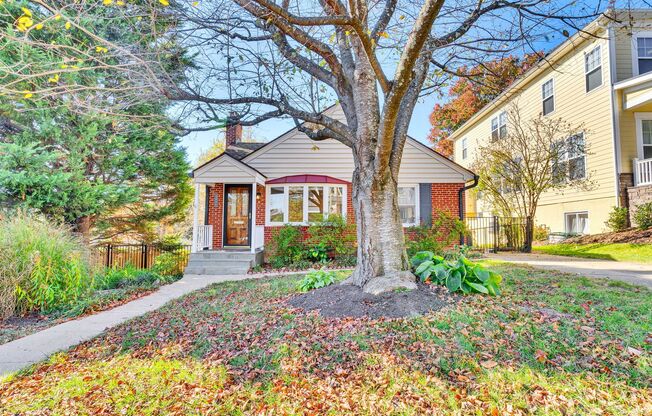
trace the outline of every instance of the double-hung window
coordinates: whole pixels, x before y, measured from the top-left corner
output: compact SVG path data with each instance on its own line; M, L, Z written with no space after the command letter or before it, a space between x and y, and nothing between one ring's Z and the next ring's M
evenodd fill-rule
M343 217L346 215L346 188L342 185L299 184L291 185L272 185L267 187L267 224L278 225L288 223L301 224L320 221L328 218L329 215L339 215Z
M652 37L636 37L635 52L636 61L635 64L636 65L635 69L638 75L646 73L652 71Z
M543 111L543 115L547 115L553 112L555 107L554 98L554 84L553 79L551 79L542 84L542 95Z
M586 92L589 92L598 87L602 85L602 77L601 54L601 49L599 45L584 55L585 65L585 70Z
M418 210L418 186L398 186L398 199L400 215L402 222L404 226L410 226L418 224L419 215Z
M467 159L468 153L467 142L467 138L463 138L461 142L462 152L462 159Z
M507 113L504 111L495 117L491 119L491 131L492 129L491 136L492 140L502 139L507 136Z
M584 133L578 133L558 143L559 149L559 156L557 161L553 166L552 173L554 179L557 183L586 179L586 164L585 141Z

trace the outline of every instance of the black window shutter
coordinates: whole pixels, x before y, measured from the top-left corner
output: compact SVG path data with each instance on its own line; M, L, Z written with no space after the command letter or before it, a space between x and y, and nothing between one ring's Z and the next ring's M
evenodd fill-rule
M207 184L205 187L205 198L204 221L204 225L209 225L209 204L210 192L210 188Z
M419 185L419 207L421 224L430 226L432 223L432 202L431 195L432 187L430 183L423 183Z

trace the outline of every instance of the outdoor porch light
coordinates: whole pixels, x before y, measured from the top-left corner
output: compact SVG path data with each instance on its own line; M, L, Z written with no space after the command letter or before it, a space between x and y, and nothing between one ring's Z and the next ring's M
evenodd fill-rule
M257 191L256 196L256 200L260 200L262 196L262 193L259 191Z

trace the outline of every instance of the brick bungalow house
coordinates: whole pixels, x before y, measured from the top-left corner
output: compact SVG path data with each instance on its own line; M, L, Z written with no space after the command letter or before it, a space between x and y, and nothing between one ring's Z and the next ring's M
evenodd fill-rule
M354 222L354 213L351 199L353 163L352 150L335 140L313 141L295 128L266 143L240 142L242 126L232 125L227 127L225 152L192 171L195 190L195 212L193 228L193 251L186 274L244 273L252 265L262 262L264 246L269 243L275 228L288 224L306 227L310 221L318 221L330 214L338 214ZM462 190L467 182L475 179L473 173L410 137L405 146L399 174L399 206L405 227L429 223L434 213L445 211L452 215L463 217ZM344 118L340 108L336 105L325 111L332 117ZM197 208L201 202L206 205L204 218L199 218ZM200 186L206 186L206 201L199 201Z

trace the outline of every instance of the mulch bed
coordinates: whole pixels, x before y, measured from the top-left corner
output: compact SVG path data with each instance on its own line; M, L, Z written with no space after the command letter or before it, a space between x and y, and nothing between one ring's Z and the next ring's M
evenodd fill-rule
M632 243L636 244L641 243L652 243L652 229L644 230L633 228L627 230L618 232L611 232L598 234L574 237L566 239L561 243L568 244L590 244L603 243L607 244L614 243Z
M377 296L363 292L361 288L351 285L335 284L292 297L287 301L291 306L309 311L318 310L322 316L341 318L345 317L378 319L379 318L397 318L419 316L429 312L439 310L456 303L460 300L462 296L450 294L444 287L419 283L417 290L407 291L395 291L382 294Z

